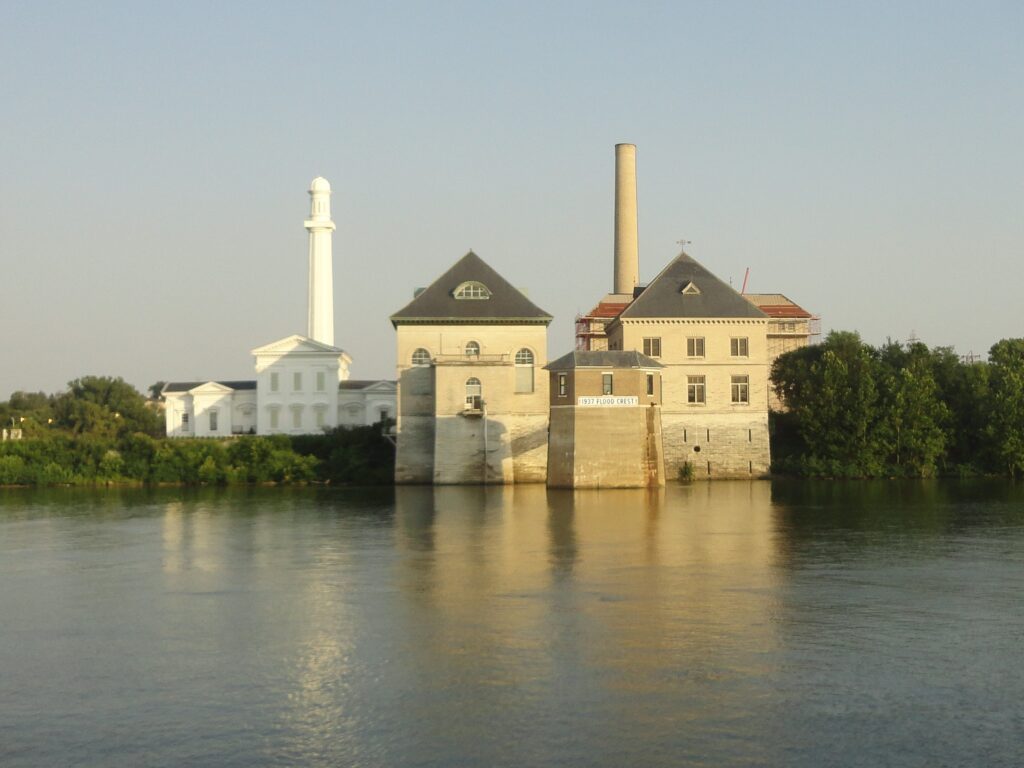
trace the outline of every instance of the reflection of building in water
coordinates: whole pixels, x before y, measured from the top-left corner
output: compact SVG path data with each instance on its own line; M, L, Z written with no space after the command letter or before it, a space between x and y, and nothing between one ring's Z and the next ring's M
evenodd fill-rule
M662 364L637 351L573 351L546 366L550 374L550 424L548 438L548 485L554 487L642 487L663 485L665 481L661 426Z
M482 483L544 482L546 475L547 378L536 372L547 360L547 327L552 318L471 251L390 318L397 332L398 400L398 438L395 475L397 483L477 484Z

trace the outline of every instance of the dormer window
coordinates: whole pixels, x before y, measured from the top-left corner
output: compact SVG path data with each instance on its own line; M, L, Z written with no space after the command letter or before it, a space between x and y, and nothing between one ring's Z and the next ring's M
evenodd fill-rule
M693 281L689 281L682 287L681 292L684 295L698 295L702 292L700 290Z
M461 284L454 290L453 295L456 300L485 300L490 298L491 293L485 285L476 281L468 281Z

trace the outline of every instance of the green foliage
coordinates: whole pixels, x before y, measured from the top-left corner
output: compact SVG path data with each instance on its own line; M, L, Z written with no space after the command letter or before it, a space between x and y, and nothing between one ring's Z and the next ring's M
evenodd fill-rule
M856 334L832 332L822 344L786 353L775 361L772 372L774 384L789 412L772 416L772 447L776 470L811 476L846 477L901 476L926 477L942 473L969 476L995 472L1013 475L1024 471L1024 340L1004 340L993 346L989 364L963 363L949 347L930 349L922 344L901 345L890 341L877 350L863 343Z
M691 461L686 461L679 467L678 474L678 480L683 483L690 483L694 482L695 476L695 470L694 465Z
M989 353L991 373L990 380L989 419L988 434L992 438L994 452L1010 476L1015 477L1024 470L1024 339L1007 339L994 344Z

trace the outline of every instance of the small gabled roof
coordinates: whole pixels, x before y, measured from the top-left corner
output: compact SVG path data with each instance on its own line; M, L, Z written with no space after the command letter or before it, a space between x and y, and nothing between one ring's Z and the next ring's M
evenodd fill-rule
M300 334L294 334L256 348L251 351L252 355L295 353L318 354L328 353L340 355L347 354L340 348L325 344Z
M232 390L256 390L256 381L194 381L192 382L169 382L162 388L162 393L188 392L198 387L208 384L213 383Z
M726 283L719 279L685 252L681 252L618 317L622 319L655 318L766 318L765 314Z
M448 323L514 323L549 324L553 317L535 305L523 294L471 250L405 306L390 317L393 325L417 323L441 324ZM455 299L455 290L467 283L478 283L486 287L489 297L484 299Z
M641 369L664 368L662 364L650 357L634 350L617 351L609 350L602 350L582 351L578 350L566 354L545 366L545 370L561 371L582 368L637 368Z
M347 379L339 382L339 390L365 390L369 389L387 391L392 391L396 389L396 382L392 380L359 380Z

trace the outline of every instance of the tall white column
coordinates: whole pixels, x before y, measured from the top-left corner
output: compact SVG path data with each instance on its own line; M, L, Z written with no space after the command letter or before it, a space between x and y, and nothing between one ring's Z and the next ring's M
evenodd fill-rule
M636 168L636 146L632 144L616 144L615 149L615 180L614 289L614 293L631 295L639 280L638 235Z
M325 178L317 177L311 183L309 193L311 197L310 218L303 223L309 234L308 332L307 337L333 347L334 338L332 251L332 234L336 226L331 219L330 206L331 186Z

